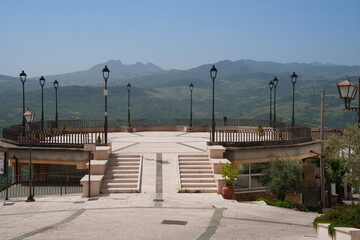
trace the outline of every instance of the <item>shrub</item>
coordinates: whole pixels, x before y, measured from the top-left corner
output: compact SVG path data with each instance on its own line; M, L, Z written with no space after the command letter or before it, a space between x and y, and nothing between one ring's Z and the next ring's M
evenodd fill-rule
M101 143L101 137L99 135L96 142L98 143L96 144L99 144Z
M266 186L267 191L275 195L278 200L284 201L287 194L292 194L298 192L303 192L305 188L302 177L303 169L303 164L301 160L296 160L287 157L283 158L278 158L271 160L269 164L266 166L262 172L263 174L259 179L260 183Z
M274 202L275 201L271 201L264 198L259 198L255 200L258 201L264 201L267 205L280 207L284 208L288 208L297 210L307 212L309 211L308 207L301 203L301 202L289 200L283 200L285 201L278 200Z
M318 223L328 223L330 224L328 230L328 232L330 236L334 236L334 227L358 227L359 229L360 223L360 204L358 203L359 204L349 206L345 205L337 205L331 210L326 214L315 218L313 222L313 225L316 230L317 228Z
M63 130L66 130L66 126L67 127L65 123L63 126Z

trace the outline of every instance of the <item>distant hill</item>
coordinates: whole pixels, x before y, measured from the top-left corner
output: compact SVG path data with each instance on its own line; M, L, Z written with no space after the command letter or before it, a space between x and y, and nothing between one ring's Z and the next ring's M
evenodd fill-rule
M151 63L146 64L138 63L126 66L119 61L112 60L105 63L96 65L85 71L51 76L44 76L47 80L44 91L45 119L54 119L54 91L52 83L56 78L60 84L58 91L59 101L59 113L60 119L69 119L102 118L104 109L103 94L103 86L104 82L101 71L106 64L110 68L109 89L109 118L127 118L127 96L126 85L129 81L132 85L132 118L187 118L189 114L189 84L194 83L193 100L194 118L211 118L212 90L212 81L209 73L212 64L206 64L186 70L164 70ZM320 98L322 89L326 91L326 106L325 123L326 127L346 127L346 123L354 123L358 120L356 113L343 110L344 104L338 96L336 84L344 80L346 74L354 78L360 76L360 66L345 66L316 63L307 64L295 63L284 64L272 62L260 62L249 60L230 61L226 60L215 63L218 73L215 83L215 105L216 117L269 119L269 93L268 82L276 76L279 80L277 91L277 120L291 121L292 93L292 85L290 79L292 72L296 72L299 77L295 89L295 118L297 123L318 127L320 119ZM20 80L16 77L0 76L0 127L21 122L22 102L21 93L22 89ZM27 79L25 87L26 105L39 116L40 112L41 94L38 78ZM353 105L357 104L355 99Z

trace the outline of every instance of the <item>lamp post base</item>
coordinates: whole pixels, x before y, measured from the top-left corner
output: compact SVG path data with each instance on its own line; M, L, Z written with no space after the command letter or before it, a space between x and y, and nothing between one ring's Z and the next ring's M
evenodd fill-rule
M34 197L30 195L30 197L29 195L26 201L27 202L33 202L36 200L33 198Z

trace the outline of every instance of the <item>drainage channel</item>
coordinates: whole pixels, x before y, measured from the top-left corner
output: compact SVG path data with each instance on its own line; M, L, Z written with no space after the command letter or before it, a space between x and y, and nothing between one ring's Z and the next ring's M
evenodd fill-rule
M163 199L163 188L162 169L162 163L163 165L162 158L162 153L156 153L156 197L154 200L156 209L157 208L161 208L164 200Z

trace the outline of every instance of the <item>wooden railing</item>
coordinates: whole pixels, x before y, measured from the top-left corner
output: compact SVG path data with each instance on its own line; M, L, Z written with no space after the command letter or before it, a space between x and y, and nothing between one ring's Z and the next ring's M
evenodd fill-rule
M263 129L261 132L257 129L230 130L216 130L214 140L209 144L220 144L224 146L247 146L264 145L268 145L288 143L297 143L304 142L312 140L311 135L311 129L307 127L295 127L291 128L285 128L267 129ZM212 134L210 130L210 140L212 136Z

